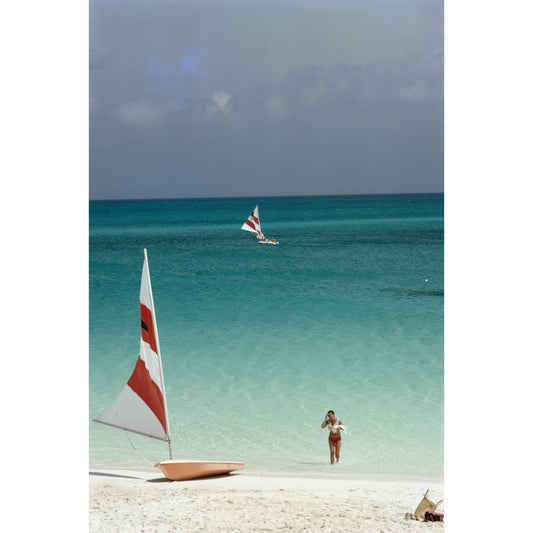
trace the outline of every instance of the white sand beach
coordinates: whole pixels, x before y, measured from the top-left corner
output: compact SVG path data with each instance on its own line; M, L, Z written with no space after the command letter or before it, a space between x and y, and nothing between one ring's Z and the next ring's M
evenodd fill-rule
M444 531L444 523L419 522L405 516L409 513L413 513L426 490L430 489L429 497L435 502L444 497L443 483L416 481L386 481L324 478L266 477L238 472L226 476L179 482L170 482L157 472L109 471L91 471L89 478L89 532L215 532L256 531L266 532L287 531L352 531L371 532ZM444 512L444 502L437 510Z

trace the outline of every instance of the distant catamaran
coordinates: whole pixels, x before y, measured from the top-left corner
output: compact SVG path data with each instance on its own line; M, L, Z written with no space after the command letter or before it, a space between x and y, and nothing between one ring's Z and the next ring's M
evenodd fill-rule
M168 442L170 460L162 461L156 465L169 480L184 480L225 473L244 468L244 463L213 461L195 461L173 460L167 408L159 343L146 248L144 250L144 259L140 295L140 308L141 328L140 351L135 368L126 385L111 407L93 420L97 422Z
M276 244L280 244L273 238L268 240L261 231L261 228L259 216L258 205L256 205L254 209L250 215L246 220L240 229L254 233L255 233L257 238L260 239L259 243Z

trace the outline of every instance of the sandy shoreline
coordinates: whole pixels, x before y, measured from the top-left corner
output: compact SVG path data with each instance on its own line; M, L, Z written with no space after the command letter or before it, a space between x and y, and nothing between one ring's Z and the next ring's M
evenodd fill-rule
M249 531L273 532L278 531L358 531L365 532L444 531L444 523L425 523L406 518L406 513L413 513L425 491L430 488L430 497L434 502L444 497L443 483L427 481L382 481L363 479L272 477L235 473L227 476L180 482L169 482L157 471L151 472L104 470L91 470L89 477L89 532L212 532ZM444 504L438 509L444 511Z

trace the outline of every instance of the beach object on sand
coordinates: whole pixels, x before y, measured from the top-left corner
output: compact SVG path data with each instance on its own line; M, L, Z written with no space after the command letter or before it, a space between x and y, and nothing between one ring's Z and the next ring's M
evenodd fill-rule
M97 422L164 441L168 443L170 460L162 461L156 465L169 480L183 480L227 473L244 468L244 464L224 461L195 461L173 460L167 408L159 343L147 254L144 248L144 261L142 273L140 296L140 308L141 328L140 351L135 368L127 383L111 407L93 420Z
M261 228L259 216L258 205L256 205L254 209L250 215L246 220L240 229L254 233L255 233L257 238L260 239L259 242L265 244L280 244L274 239L267 239L261 231Z
M425 520L423 521L430 522L443 522L444 520L444 513L426 511L425 516Z
M424 495L422 499L415 510L414 516L417 520L424 521L426 520L426 513L435 513L437 508L443 501L442 499L436 503L435 503L428 498L429 488Z

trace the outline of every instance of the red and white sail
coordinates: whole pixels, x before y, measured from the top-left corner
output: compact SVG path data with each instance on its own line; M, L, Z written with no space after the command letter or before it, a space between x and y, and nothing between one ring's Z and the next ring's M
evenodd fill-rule
M135 368L126 385L111 407L98 416L95 421L162 440L170 442L165 393L154 305L151 286L147 254L145 248L140 295L140 310L141 328L140 351Z
M257 237L264 238L264 236L261 231L258 209L257 204L254 209L250 215L242 226L241 229L255 233L256 233Z

